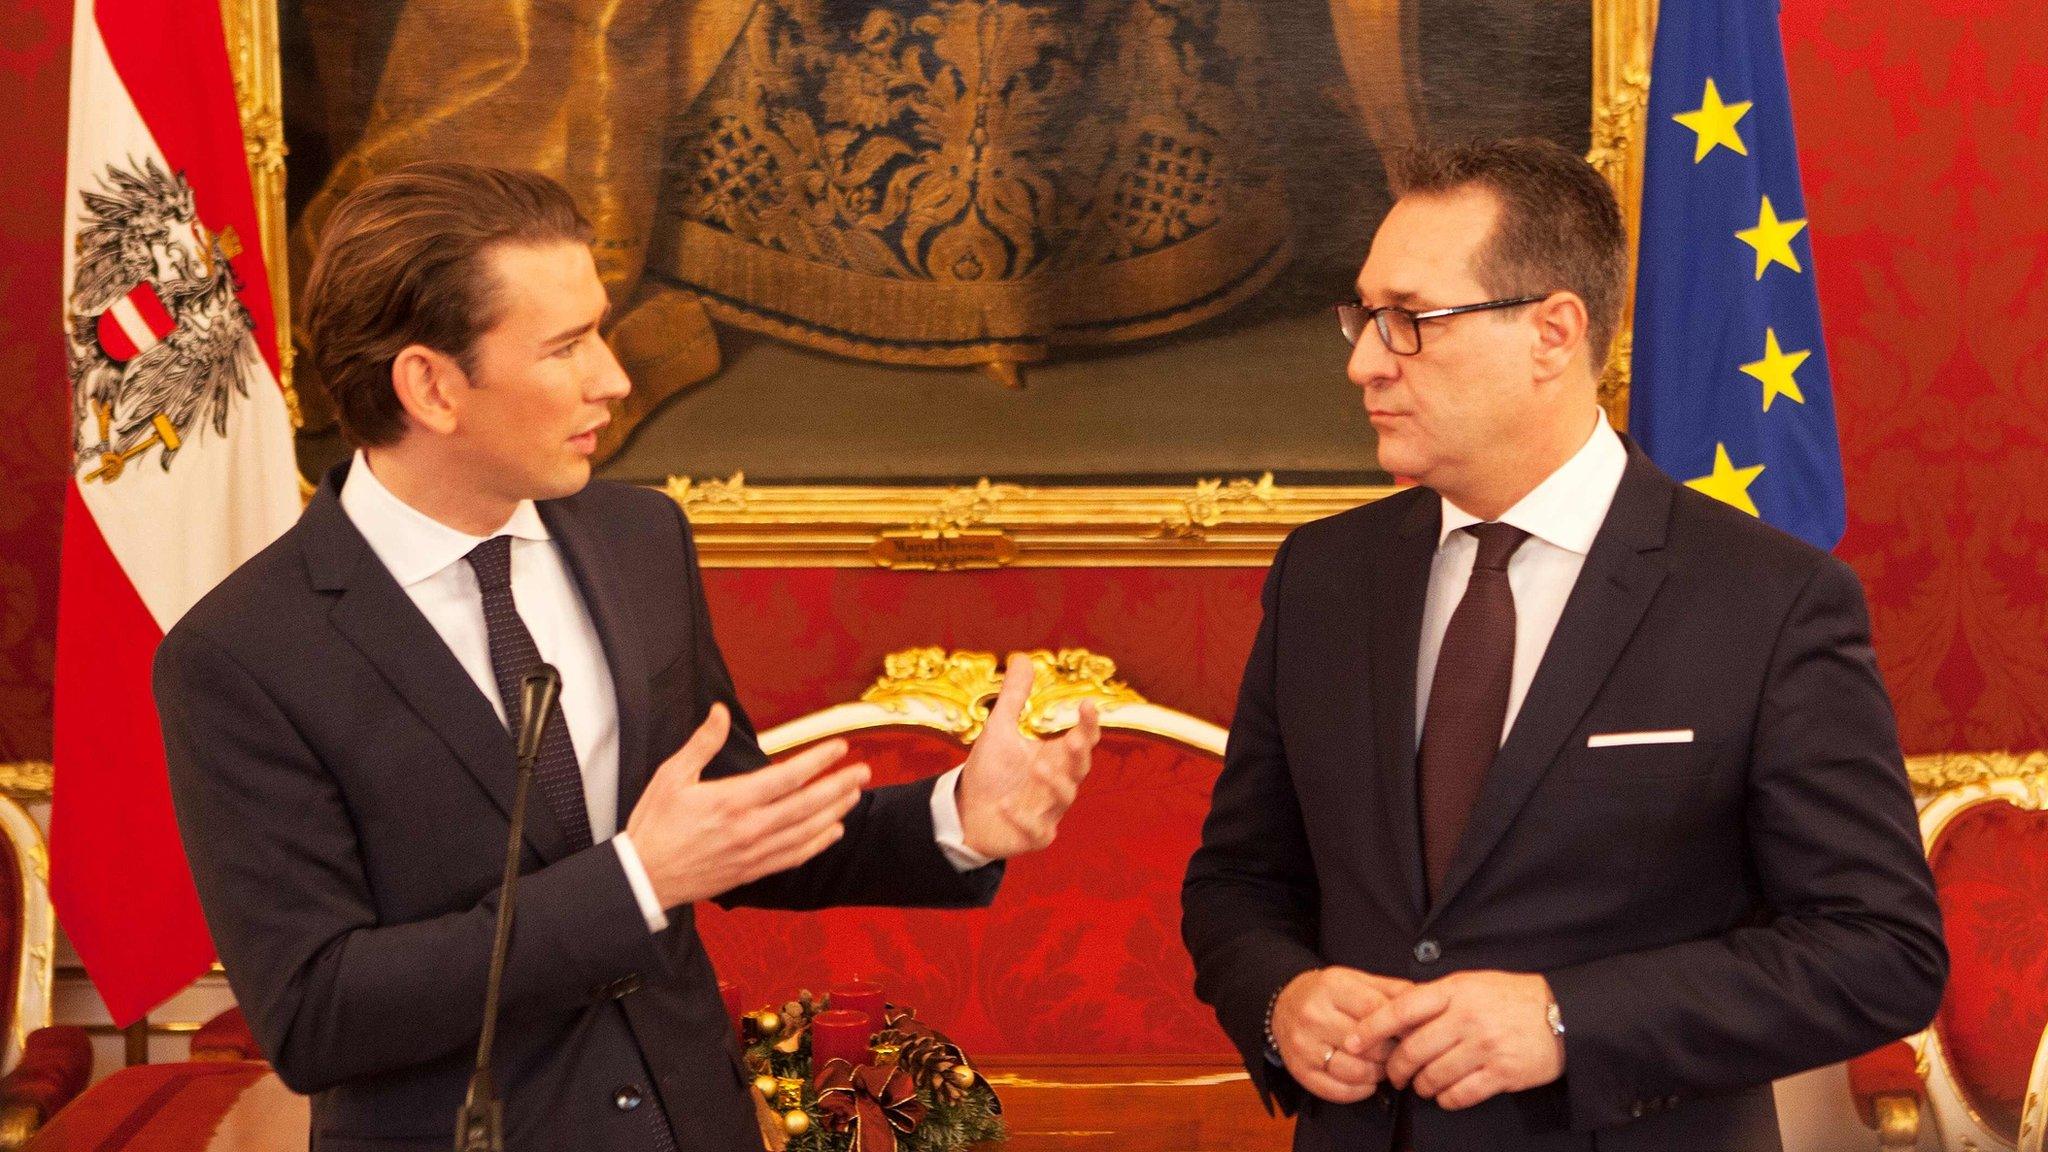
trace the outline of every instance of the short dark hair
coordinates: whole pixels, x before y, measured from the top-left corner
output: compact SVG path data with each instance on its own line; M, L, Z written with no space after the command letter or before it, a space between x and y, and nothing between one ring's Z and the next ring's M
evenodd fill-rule
M484 255L502 244L590 243L594 232L565 188L535 172L439 161L412 164L367 181L336 206L323 229L302 297L303 332L318 377L331 396L344 434L355 446L387 446L404 434L404 414L391 382L392 365L402 349L417 343L452 356L469 372L475 341L497 323L502 307Z
M1619 324L1626 291L1627 239L1619 206L1609 183L1583 158L1547 139L1512 138L1490 141L1420 146L1395 153L1389 165L1389 182L1396 196L1442 194L1476 186L1492 192L1501 208L1494 231L1476 258L1475 273L1488 294L1501 298L1568 290L1581 297L1588 311L1589 343L1596 373L1603 367Z

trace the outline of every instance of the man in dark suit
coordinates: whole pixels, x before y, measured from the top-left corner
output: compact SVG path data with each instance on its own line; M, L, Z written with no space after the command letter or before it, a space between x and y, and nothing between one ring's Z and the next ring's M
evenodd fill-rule
M1668 478L1606 424L1596 386L1625 292L1625 237L1614 197L1587 163L1552 144L1510 141L1417 152L1394 170L1398 194L1340 317L1385 468L1422 486L1298 529L1276 555L1214 805L1184 885L1185 932L1198 982L1268 1102L1299 1113L1295 1143L1302 1150L1772 1149L1780 1145L1771 1080L1863 1052L1926 1025L1946 979L1946 955L1889 703L1875 667L1859 585L1846 565Z
M180 825L206 913L236 995L261 1045L288 1086L313 1095L312 1147L323 1152L447 1148L477 1042L513 786L520 679L544 659L563 673L562 708L541 742L495 1054L509 1148L728 1152L761 1145L745 1068L690 913L694 901L799 909L838 904L983 905L994 897L1003 858L1046 845L1086 771L1097 727L1091 710L1060 740L1026 740L1015 721L1029 686L1029 662L1015 657L987 731L962 767L937 779L862 792L868 774L837 740L768 767L714 641L689 526L673 502L657 492L588 481L597 434L629 386L598 332L608 306L589 251L590 228L561 188L532 174L462 165L417 165L364 185L332 218L306 288L307 332L357 455L330 473L293 530L233 574L178 623L160 648L155 683Z

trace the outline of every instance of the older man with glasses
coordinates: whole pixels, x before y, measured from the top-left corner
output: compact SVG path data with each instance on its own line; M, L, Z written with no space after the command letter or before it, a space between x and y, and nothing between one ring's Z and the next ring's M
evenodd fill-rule
M1845 564L1675 482L1609 425L1596 391L1626 290L1625 232L1612 192L1586 162L1551 143L1523 140L1425 150L1399 158L1391 172L1398 196L1338 317L1385 470L1420 481L1415 489L1298 529L1275 556L1222 775L1184 888L1185 932L1200 996L1214 1007L1267 1102L1299 1113L1298 1150L1775 1149L1780 1143L1771 1080L1861 1053L1924 1026L1937 1006L1948 963L1888 699L1873 661L1860 585Z

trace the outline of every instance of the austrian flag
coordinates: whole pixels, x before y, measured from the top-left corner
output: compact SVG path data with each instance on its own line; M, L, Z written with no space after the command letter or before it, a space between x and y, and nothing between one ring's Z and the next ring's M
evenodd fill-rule
M51 890L63 924L117 1024L129 1024L208 969L214 956L177 833L150 685L151 658L166 631L205 592L291 524L300 509L291 417L278 378L274 318L218 0L76 0L65 221L65 323L73 416L74 475L67 492L57 633Z

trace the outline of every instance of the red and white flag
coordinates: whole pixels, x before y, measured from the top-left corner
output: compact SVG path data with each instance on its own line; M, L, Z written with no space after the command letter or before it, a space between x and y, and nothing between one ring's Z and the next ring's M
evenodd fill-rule
M207 971L214 957L174 820L150 681L151 658L167 630L212 586L288 527L301 510L290 414L278 380L274 317L218 0L76 0L65 235L65 317L74 405L74 476L67 490L57 631L51 888L61 921L118 1025L130 1023Z

